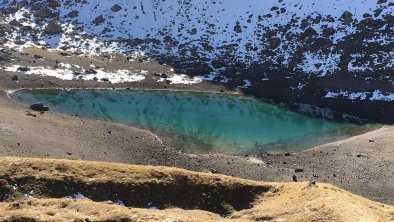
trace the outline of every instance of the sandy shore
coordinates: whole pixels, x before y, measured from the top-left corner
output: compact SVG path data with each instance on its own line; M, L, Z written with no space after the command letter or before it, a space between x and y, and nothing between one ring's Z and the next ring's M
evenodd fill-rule
M26 114L27 108L8 99L6 91L24 88L121 88L168 90L188 90L221 93L238 93L238 91L225 89L221 86L205 83L190 85L171 85L164 83L157 83L153 75L142 82L116 84L100 83L93 81L64 81L54 78L34 75L26 76L18 73L19 81L16 85L10 79L16 73L0 71L0 156L39 157L104 161L135 164L172 166L202 172L214 172L249 179L280 182L292 180L294 174L300 182L311 180L330 183L365 197L385 203L394 204L394 134L394 126L386 126L371 132L344 140L320 146L300 153L250 156L240 156L216 154L185 154L171 148L168 144L164 144L154 135L149 132L120 124L91 119L72 116L49 112L44 114L35 113L35 117ZM26 54L15 53L14 63L32 66L31 54L39 54L49 59L34 61L35 65L43 65L52 66L56 64L56 60L87 67L91 64L119 69L126 68L126 62L121 58L110 61L95 57L63 57L55 52L44 51L35 49ZM143 69L151 72L170 72L168 67L154 62L142 63L136 62L132 64L135 69Z

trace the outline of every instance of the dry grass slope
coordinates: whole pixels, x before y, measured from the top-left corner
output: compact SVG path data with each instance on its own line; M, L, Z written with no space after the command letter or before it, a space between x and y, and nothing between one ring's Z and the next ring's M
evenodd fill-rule
M226 176L198 173L174 168L130 165L94 162L61 160L18 158L5 157L0 159L0 221L163 221L341 221L345 222L354 221L394 221L394 207L371 201L328 184L292 183L266 183L239 179ZM79 199L63 198L78 193L82 194L87 198ZM111 203L121 200L125 206L116 205ZM153 206L160 209L148 209Z

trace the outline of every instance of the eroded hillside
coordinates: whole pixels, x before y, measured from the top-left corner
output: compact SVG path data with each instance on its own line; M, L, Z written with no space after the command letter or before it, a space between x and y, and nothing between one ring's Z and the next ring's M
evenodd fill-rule
M327 184L301 183L266 183L243 180L225 176L199 173L173 168L138 166L93 162L12 158L2 157L0 171L0 208L2 221L163 221L318 221L389 221L394 219L394 208L390 206L373 202Z

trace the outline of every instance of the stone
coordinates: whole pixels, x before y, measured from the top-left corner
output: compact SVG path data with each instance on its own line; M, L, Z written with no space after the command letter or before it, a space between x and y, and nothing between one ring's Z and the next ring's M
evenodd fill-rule
M25 72L29 71L29 68L25 66L20 66L22 67L18 67L17 70L23 72Z
M85 71L87 75L88 74L97 74L97 71L93 69L89 69Z
M55 0L48 0L48 6L52 8L55 8L60 7L60 3Z
M210 172L214 174L217 174L218 172L218 170L212 168L211 170L210 168Z
M15 76L12 76L11 80L16 83L19 81L19 77L17 75L13 75Z
M241 26L239 22L236 22L236 25L234 27L234 31L237 33L241 33L242 31L242 30Z
M342 22L347 25L348 24L350 24L353 20L353 14L348 11L346 11L342 14L341 18Z
M35 111L42 111L44 110L44 106L42 102L38 102L38 103L33 104L30 106L30 110L31 109Z
M59 34L63 32L61 25L53 22L50 22L46 27L45 25L44 32L45 33L49 35L54 35Z
M295 173L299 173L304 172L304 170L300 168L296 169L295 168Z
M34 16L37 18L47 18L51 16L52 14L52 10L46 7L41 7L39 10L34 13Z
M43 56L35 54L32 56L32 58L37 59L42 59L43 57Z
M79 12L75 10L70 12L65 16L71 18L76 18L78 16Z
M292 177L293 182L298 182L297 177L298 176L294 175Z
M116 4L111 7L111 11L116 12L118 12L123 8L117 4Z
M104 17L101 15L97 17L91 22L93 23L97 26L101 24L105 21Z

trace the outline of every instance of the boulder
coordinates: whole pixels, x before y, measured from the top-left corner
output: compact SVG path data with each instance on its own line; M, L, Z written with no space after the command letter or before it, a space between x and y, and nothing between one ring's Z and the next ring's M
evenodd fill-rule
M236 25L234 27L234 32L239 33L243 32L242 31L242 28L239 22L236 22Z
M343 23L344 24L348 25L349 24L352 22L353 22L353 14L348 11L346 11L342 14L341 19Z
M93 69L88 69L84 72L87 74L97 74L97 71Z
M60 7L60 3L58 1L54 0L48 0L48 6L52 8L55 8Z
M37 18L47 18L51 16L52 14L52 10L48 8L44 7L41 8L33 14Z
M73 18L77 17L79 13L79 12L75 10L70 12L66 15L66 17Z
M97 17L91 22L93 23L97 26L101 24L105 21L104 17L101 15Z
M12 76L11 80L16 83L19 81L19 77L17 75L13 75L15 76Z
M111 11L116 12L120 11L122 8L122 7L117 4L116 4L112 6Z
M29 68L25 66L20 66L22 67L18 67L17 70L21 72L25 72L29 71Z
M51 35L54 35L59 34L63 32L61 25L53 22L50 22L44 29L44 33Z
M44 111L44 106L42 102L38 102L38 103L33 104L30 106L30 110L31 109L35 111Z

